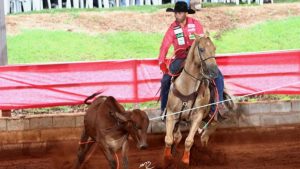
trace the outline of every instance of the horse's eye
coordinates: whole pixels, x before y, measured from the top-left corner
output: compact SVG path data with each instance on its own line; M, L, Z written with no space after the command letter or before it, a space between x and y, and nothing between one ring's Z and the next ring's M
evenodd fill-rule
M138 129L138 127L136 123L134 123L133 126L135 129Z
M204 48L199 48L199 50L202 54L205 50Z

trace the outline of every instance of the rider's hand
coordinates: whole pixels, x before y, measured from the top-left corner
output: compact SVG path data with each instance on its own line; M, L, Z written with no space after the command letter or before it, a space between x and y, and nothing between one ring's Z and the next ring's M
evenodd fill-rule
M175 56L178 57L183 58L187 57L189 49L190 48L183 49L185 48L179 48L181 49L177 49L175 52Z
M168 69L166 63L163 62L159 64L160 68L160 69L163 73L167 73L168 71Z

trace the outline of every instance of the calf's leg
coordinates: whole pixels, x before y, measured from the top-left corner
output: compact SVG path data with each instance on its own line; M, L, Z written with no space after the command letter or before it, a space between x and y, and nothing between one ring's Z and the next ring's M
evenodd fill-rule
M82 167L82 163L83 165L87 152L90 150L91 146L96 142L87 142L89 138L89 137L86 132L85 129L84 129L81 136L80 143L78 144L80 144L77 155L77 159L73 168L75 169L79 169Z

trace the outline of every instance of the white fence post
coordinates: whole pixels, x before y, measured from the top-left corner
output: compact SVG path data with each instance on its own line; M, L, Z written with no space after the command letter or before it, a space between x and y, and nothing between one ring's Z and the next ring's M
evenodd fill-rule
M66 8L68 8L68 9L72 7L71 4L71 0L67 0L66 3Z
M130 0L129 0L124 1L126 2L126 7L130 5Z
M79 0L73 0L73 7L75 8L79 8Z
M10 13L10 0L4 0L4 15L8 15L6 14Z
M22 12L22 7L23 1L22 0L20 1L21 0L16 0L16 4L17 12L18 13Z
M93 8L93 0L86 0L86 8Z
M98 0L98 8L102 8L102 0Z
M116 0L115 2L115 6L118 7L120 6L120 0Z
M109 8L109 0L103 0L104 8Z
M29 12L33 10L31 8L32 4L32 0L26 0L24 1L23 2L23 6L24 12Z
M44 0L40 0L40 9L43 10L44 9L43 6L44 8L43 1Z
M17 4L16 0L14 0L10 2L10 5L11 13L16 13L17 11Z
M3 65L7 65L8 61L7 53L7 49L6 32L5 15L4 13L5 1L1 0L0 3L0 63L1 67Z
M32 6L33 4L33 10L37 10L38 11L42 9L42 5L41 7L42 3L41 0L33 0L32 3L33 1Z
M50 0L47 0L48 8L49 9L51 9L52 8Z
M80 0L80 8L84 8L84 1L82 0Z
M61 9L62 7L62 0L58 0L58 8Z
M140 4L138 5L142 5L140 6L144 5L144 0L140 0Z
M146 5L151 5L151 0L144 0L146 1L145 4ZM175 0L171 0L173 1Z

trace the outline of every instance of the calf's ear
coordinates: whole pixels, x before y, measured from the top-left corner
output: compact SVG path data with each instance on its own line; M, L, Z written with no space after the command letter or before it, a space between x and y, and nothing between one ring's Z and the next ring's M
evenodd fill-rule
M112 113L113 112L124 112L125 110L121 107L120 106L115 98L111 96L108 96L105 101L106 105L108 106Z
M128 118L123 114L122 114L124 111L124 109L122 109L115 98L111 96L108 96L105 102L108 106L112 116L113 116L122 122L127 122L128 120Z
M127 122L128 120L124 115L118 112L114 112L116 118L120 120L122 122Z

